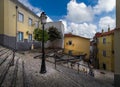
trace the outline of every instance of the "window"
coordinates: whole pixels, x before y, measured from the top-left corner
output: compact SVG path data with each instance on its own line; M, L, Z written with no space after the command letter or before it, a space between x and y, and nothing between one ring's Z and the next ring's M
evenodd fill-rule
M23 14L19 12L18 15L18 21L23 22L24 20L24 15Z
M72 45L72 41L69 41L68 44L71 45Z
M68 53L70 55L72 55L72 50L69 50Z
M39 24L38 22L35 22L35 27L38 28Z
M103 50L103 56L106 57L106 52L107 51Z
M96 43L99 43L99 39L97 37L96 39Z
M103 44L106 44L106 38L103 38Z
M18 41L23 41L23 32L18 32Z
M28 36L28 40L31 41L32 41L32 34L29 34Z
M32 19L30 17L28 22L29 24L29 26L32 26Z

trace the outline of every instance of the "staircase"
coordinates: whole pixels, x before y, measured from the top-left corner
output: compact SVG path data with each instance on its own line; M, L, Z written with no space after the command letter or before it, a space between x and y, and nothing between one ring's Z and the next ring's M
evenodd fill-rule
M21 57L22 56L18 53L15 53L15 57L14 57L14 53L13 51L8 49L1 46L0 47L0 87L113 87L112 85L105 83L99 81L93 77L90 76L86 74L86 76L83 72L79 72L79 74L77 70L75 70L71 69L62 65L57 65L57 66L56 70L55 67L53 63L49 62L46 61L47 71L47 73L45 74L41 74L39 73L41 62L40 64L41 60L39 59L35 59L32 57L36 54L28 53L27 53ZM13 60L14 59L14 62Z
M0 47L0 87L24 87L24 61L20 58L15 55L15 58L13 55L13 51L8 49L1 46Z

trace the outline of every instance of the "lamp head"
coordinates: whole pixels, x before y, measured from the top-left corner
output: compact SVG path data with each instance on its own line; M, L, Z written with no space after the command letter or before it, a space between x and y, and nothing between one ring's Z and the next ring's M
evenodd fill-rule
M42 24L46 24L47 16L45 13L46 12L42 12L40 16L41 25Z

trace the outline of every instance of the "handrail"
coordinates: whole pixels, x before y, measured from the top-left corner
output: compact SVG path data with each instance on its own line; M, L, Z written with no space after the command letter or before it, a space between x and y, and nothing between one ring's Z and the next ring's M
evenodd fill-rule
M81 60L79 58L75 58L74 56L74 58L70 58L64 59L59 56L55 55L54 57L55 61L55 68L56 70L57 62L59 62L64 61L68 63L66 64L70 63L72 64L70 64L72 69L73 69L73 67L76 63L77 67L78 74L80 71L80 66L82 66L88 68L89 70L88 74L91 76L94 76L93 70L89 65L87 62L88 65L77 63L79 62L75 62L78 60L79 61ZM85 71L83 72L87 74L87 71Z

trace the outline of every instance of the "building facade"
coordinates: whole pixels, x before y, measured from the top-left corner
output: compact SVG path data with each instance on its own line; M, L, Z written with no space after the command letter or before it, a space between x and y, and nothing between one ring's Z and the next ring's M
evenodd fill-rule
M115 55L115 74L114 76L115 80L114 78L115 86L116 87L120 87L120 0L116 0L116 28L114 36L115 45L114 43Z
M17 0L0 0L0 44L13 49L22 50L27 50L31 48L31 47L33 43L35 48L42 46L40 44L40 43L33 40L33 33L34 29L38 27L39 24L41 28L41 26L39 22L39 17L26 7Z
M63 21L60 21L56 22L47 22L45 26L45 29L50 29L48 28L53 27L57 28L61 35L61 39L57 39L57 40L50 42L52 41L47 41L46 45L45 43L46 48L62 48L63 50L64 46L64 26L62 22Z
M89 58L90 50L90 39L82 37L76 35L72 35L70 32L69 34L65 34L64 41L64 51L66 54L75 55L75 56L87 54L86 58Z
M96 33L95 37L97 38L97 52L98 50L97 54L97 58L99 62L99 68L102 69L110 71L114 71L114 30L109 31L111 30L109 29L108 28L108 32L103 32L102 30L102 33Z
M98 50L97 47L97 37L93 37L93 39L90 44L91 45L90 54L90 58L92 66L97 69L99 68L99 61L97 57Z

